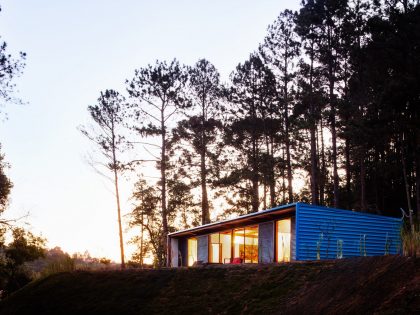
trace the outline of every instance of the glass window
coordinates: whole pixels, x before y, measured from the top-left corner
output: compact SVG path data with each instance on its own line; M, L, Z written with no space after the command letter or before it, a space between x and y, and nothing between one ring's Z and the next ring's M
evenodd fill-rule
M231 250L232 246L231 245L232 235L231 231L227 231L225 232L221 232L220 234L221 252L222 258L221 262L225 264L226 263L231 263Z
M194 262L198 261L197 260L197 239L195 238L190 238L189 237L187 247L188 245L188 266L193 266Z
M211 234L209 238L209 255L210 253L209 262L212 263L231 263L231 231L223 231L225 232L215 233Z
M277 225L276 229L277 233L277 261L280 262L289 262L291 256L290 252L291 230L291 219L283 219L285 220L281 220L277 221Z
M210 235L209 240L210 259L209 260L210 263L220 263L220 253L221 249L220 242L220 235L219 233L215 233Z
M234 243L234 255L233 259L238 263L239 262L243 262L245 257L244 243L244 229L242 228L238 228L240 229L236 229L233 231Z
M258 261L258 226L253 226L251 227L246 227L245 230L245 263L257 263Z
M252 263L258 263L258 226L250 226L252 227L241 228L235 229L233 233L234 237L234 257L235 262Z

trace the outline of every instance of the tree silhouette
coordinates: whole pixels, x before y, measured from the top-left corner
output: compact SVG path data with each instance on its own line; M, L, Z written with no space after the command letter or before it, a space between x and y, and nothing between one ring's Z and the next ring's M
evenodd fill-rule
M166 239L169 229L168 223L167 192L168 150L169 137L168 132L168 125L170 121L178 112L180 108L188 107L189 103L184 94L184 90L187 79L187 75L183 66L180 65L178 61L174 59L170 63L157 61L154 65L148 65L147 67L136 70L134 78L131 81L127 80L127 90L132 101L131 107L135 122L133 128L139 133L141 137L151 137L160 136L159 144L151 144L151 146L159 149L159 156L153 155L157 162L157 166L160 171L160 182L162 227L163 231L161 241L164 248L166 248Z
M119 240L121 259L121 269L125 268L124 246L121 216L121 211L119 187L119 177L125 166L120 159L120 155L126 147L126 142L122 132L124 118L125 98L117 92L113 90L106 90L98 99L98 103L95 105L88 106L88 110L91 117L95 124L92 128L81 127L81 132L97 146L105 160L104 166L112 172L115 191L118 218Z

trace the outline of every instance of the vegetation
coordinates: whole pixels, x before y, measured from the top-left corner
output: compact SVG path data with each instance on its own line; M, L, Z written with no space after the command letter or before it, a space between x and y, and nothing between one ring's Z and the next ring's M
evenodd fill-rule
M6 229L2 228L0 231L0 298L1 298L22 287L31 281L33 277L31 270L27 265L27 263L44 256L45 252L45 240L30 233L20 228L12 228L12 241L6 244L5 239Z
M39 258L43 257L45 248L45 239L35 235L30 232L16 226L17 219L8 219L3 216L6 209L9 204L9 199L13 184L5 171L11 166L6 162L4 153L0 152L0 299L28 283L32 280L32 275L31 271L26 264ZM20 52L18 59L7 52L7 43L0 40L0 108L4 107L8 104L21 104L22 102L15 94L16 87L14 81L15 78L21 75L25 65L26 53Z
M81 132L93 142L96 144L105 159L104 165L107 170L111 171L112 175L112 181L114 185L115 191L117 213L119 232L119 241L121 257L121 268L125 269L124 252L124 245L121 218L121 212L119 188L119 179L120 173L124 170L125 166L120 160L119 154L122 153L126 145L125 139L121 132L122 124L123 126L124 105L125 99L117 92L113 90L107 90L98 98L98 104L93 106L88 107L89 112L96 125L89 130L85 127L81 127Z
M401 230L402 250L402 251L405 256L414 257L420 257L420 226L417 222L414 229L411 229L411 227L406 227Z
M209 60L201 59L193 66L184 65L177 60L161 61L136 69L131 79L126 80L126 91L105 90L88 110L94 125L81 127L81 132L94 143L102 158L98 163L110 173L115 190L121 260L121 269L126 267L119 187L123 172L140 175L133 189L134 206L128 217L130 228L140 227L140 234L130 241L139 247L127 266L145 268L145 257L153 255L153 267L165 266L167 252L167 235L176 229L206 224L220 217L254 212L280 204L298 201L388 215L400 215L399 208L407 208L410 226L402 231L402 251L406 257L382 257L277 265L213 267L147 270L112 271L116 265L106 258L96 259L87 254L70 256L59 248L47 250L45 239L17 226L16 220L4 218L13 184L7 174L8 164L0 151L0 300L0 313L5 314L34 313L220 313L413 313L418 310L420 237L419 226L415 224L420 210L420 5L418 1L318 0L303 0L299 11L284 10L269 27L260 45L235 67L226 83L222 83L218 70ZM22 74L26 58L22 51L17 58L8 53L6 42L0 41L0 107L23 102L16 97L14 79ZM316 248L318 260L323 242L327 245L326 257L333 245L330 225L320 232ZM360 256L367 256L366 235L361 233L359 241ZM158 176L156 181L142 174L145 168L153 169ZM337 260L343 257L343 240L337 240ZM384 253L388 254L392 245L386 235ZM299 179L304 181L303 189L295 189L294 184Z
M14 103L15 104L21 104L22 102L15 94L16 90L16 86L14 82L15 78L21 75L25 66L26 53L22 52L19 53L19 57L17 58L11 55L7 50L7 43L0 39L0 108L4 107L8 104ZM0 13L1 11L1 5L0 7Z
M30 284L0 303L0 314L78 314L82 313L97 314L198 314L220 314L224 313L269 314L335 314L339 313L352 314L414 314L420 305L418 296L419 284L419 259L391 256L360 258L318 262L243 266L168 269L85 272L66 272L53 275Z
M158 181L141 176L134 192L135 205L131 218L131 227L141 226L142 235L135 239L141 246L135 256L139 260L152 252L157 265L163 265L166 257L166 235L178 227L189 227L234 214L243 214L294 201L307 201L312 203L380 214L400 216L399 208L407 208L411 225L420 207L420 151L419 74L417 70L420 59L420 6L416 2L344 0L336 1L304 0L298 13L286 10L268 27L267 34L258 48L232 72L228 83L222 85L216 67L203 58L192 67L182 65L176 59L170 62L160 61L137 70L133 79L126 81L129 102L121 101L125 114L123 119L127 144L132 144L138 158L120 163L131 166L134 173L140 173L152 163L156 163L156 173L160 173ZM294 189L293 185L299 178L306 183L300 191Z

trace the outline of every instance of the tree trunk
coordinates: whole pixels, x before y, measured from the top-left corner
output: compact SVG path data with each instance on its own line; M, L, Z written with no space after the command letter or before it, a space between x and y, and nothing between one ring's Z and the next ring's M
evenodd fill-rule
M408 212L410 225L412 233L416 232L415 231L414 223L413 218L413 210L411 206L411 201L410 190L407 173L407 169L406 165L405 158L404 154L401 154L402 165L403 171L403 175L405 187L406 196L407 200Z
M288 189L289 203L293 203L293 191L292 180L293 180L291 164L290 144L289 135L289 122L287 105L286 104L285 115L285 123L286 143L286 159L287 169Z
M310 95L309 99L310 105L310 149L311 171L310 183L311 185L311 202L313 205L317 205L319 200L318 193L318 173L317 157L316 134L316 130L315 107L313 99L313 53L311 53L310 74L310 79L309 77L310 85Z
M336 122L336 111L334 93L334 86L335 82L334 71L334 63L332 43L332 32L331 27L328 27L328 46L329 52L328 69L329 91L329 101L331 109L330 119L331 123L332 149L333 176L333 183L334 203L334 207L339 207L339 181L337 165L337 145Z
M162 229L163 233L161 243L162 241L162 246L165 257L167 253L167 242L168 228L167 215L166 192L166 138L165 119L163 106L162 105L161 116L161 174L161 190L162 214L161 212L162 218ZM165 262L159 262L162 264Z
M121 218L120 195L119 197L118 173L116 160L115 153L115 149L113 149L114 169L114 180L116 199L118 216L119 236L120 249L121 259L121 269L125 269L124 246L123 237L122 225Z
M380 200L379 195L381 188L381 182L382 182L379 177L380 172L379 168L378 170L380 164L379 159L379 153L377 149L375 149L374 162L375 167L374 170L374 182L375 202L375 210L377 214L381 214Z
M346 180L346 184L347 204L347 209L351 209L352 208L351 187L351 171L350 166L351 168L350 161L350 146L348 137L346 137L345 142L345 154Z
M361 149L360 160L360 187L361 199L360 203L361 211L363 212L367 212L366 192L366 173L365 158L365 154L363 146Z
M143 266L144 256L143 258L144 251L143 247L144 241L144 215L142 211L141 218L141 230L140 247L140 266L143 270Z
M267 209L267 200L266 202L267 194L267 185L266 180L264 180L263 185L263 209Z
M285 109L284 107L285 127L286 153L287 173L288 183L288 187L289 203L293 203L293 180L291 163L290 144L289 128L290 126L289 115L288 108L289 110L288 101L288 51L286 45L285 49L284 70L284 103Z
M311 158L310 156L311 164L311 175L310 179L311 187L311 202L314 206L318 204L318 199L317 170L318 166L317 165L317 160L316 139L316 131L315 126L311 126L310 133Z
M252 205L252 212L258 212L259 208L259 186L258 165L258 157L257 140L254 139L252 144L253 148L252 147L253 153L253 160L252 164L253 168L252 173L252 197L251 201Z
M286 192L285 175L285 169L283 166L282 169L281 173L282 179L282 203L286 203ZM285 160L285 151L286 150L282 149L282 162L286 161Z
M207 175L206 158L206 154L207 142L205 129L206 119L206 111L205 113L206 106L205 102L206 94L203 87L203 93L201 109L202 108L201 118L202 120L201 141L200 164L201 186L202 198L201 202L202 212L202 224L210 223L209 203L208 199L207 186Z
M274 154L274 141L272 137L271 138L270 140L271 144L271 153L270 153L272 161L270 167L270 180L269 184L270 194L270 206L271 208L275 207L275 202L276 198L275 193L276 193L275 188L275 183L276 185L275 178L275 173Z
M333 179L334 203L334 207L338 207L339 205L339 181L337 165L337 139L336 132L335 111L335 107L332 111L331 118L332 147L332 151L333 173Z
M320 121L321 145L321 174L319 182L320 182L320 203L321 205L325 205L325 184L326 170L325 153L325 149L323 133L323 126L322 117Z
M419 216L420 212L420 155L418 151L420 149L416 149L416 159L415 157L416 165L416 177L415 175L416 181L416 205L417 217ZM418 141L417 139L418 142L420 139L420 137Z

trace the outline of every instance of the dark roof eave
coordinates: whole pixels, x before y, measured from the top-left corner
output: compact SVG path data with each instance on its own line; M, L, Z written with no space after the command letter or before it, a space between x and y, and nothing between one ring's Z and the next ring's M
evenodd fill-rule
M185 236L189 235L191 236L199 234L205 234L205 232L209 232L223 228L233 228L238 224L242 222L245 224L259 223L261 218L272 218L271 215L276 214L288 213L290 210L294 211L297 203L293 203L285 205L276 207L253 213L240 216L236 218L210 223L204 225L183 230L167 234L170 237L181 236Z

